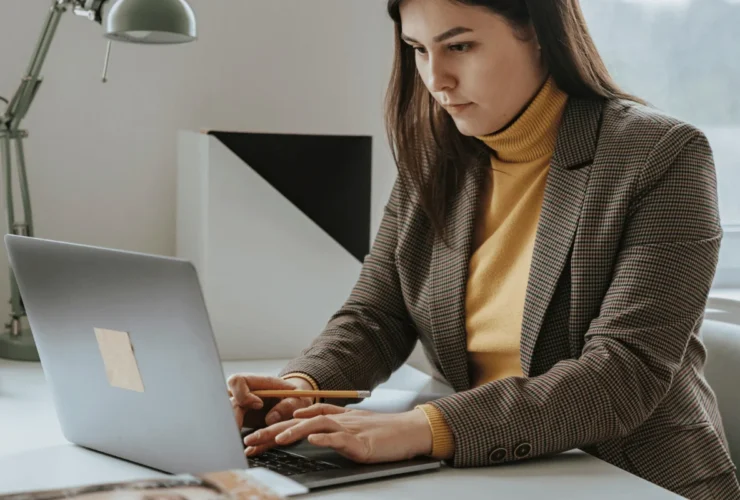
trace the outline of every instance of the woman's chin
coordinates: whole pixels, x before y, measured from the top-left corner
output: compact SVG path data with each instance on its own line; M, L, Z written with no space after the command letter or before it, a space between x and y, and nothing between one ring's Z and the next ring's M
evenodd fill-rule
M468 120L462 119L456 119L452 118L459 132L463 135L472 137L476 137L485 135L489 133L486 128L477 123L472 122Z

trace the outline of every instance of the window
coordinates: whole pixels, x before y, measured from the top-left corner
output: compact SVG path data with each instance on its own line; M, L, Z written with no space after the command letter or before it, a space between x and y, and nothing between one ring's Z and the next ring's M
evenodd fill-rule
M698 126L707 136L714 152L718 178L720 215L725 233L720 254L720 260L714 287L740 287L740 156L740 29L740 0L581 0L582 7L595 42L615 80L624 89L645 99L659 109Z

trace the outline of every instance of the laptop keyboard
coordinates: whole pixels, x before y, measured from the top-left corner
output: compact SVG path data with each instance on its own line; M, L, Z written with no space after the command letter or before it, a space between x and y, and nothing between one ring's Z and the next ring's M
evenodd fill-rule
M340 466L331 463L309 459L305 457L280 450L270 449L259 455L248 458L249 467L263 467L286 476L301 474L310 472L342 468Z

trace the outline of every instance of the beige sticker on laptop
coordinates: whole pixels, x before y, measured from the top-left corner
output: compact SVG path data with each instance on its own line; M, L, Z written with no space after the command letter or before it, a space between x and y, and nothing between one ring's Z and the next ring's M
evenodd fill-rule
M98 328L94 328L98 344L104 363L107 377L111 386L138 392L144 392L144 388L128 332Z

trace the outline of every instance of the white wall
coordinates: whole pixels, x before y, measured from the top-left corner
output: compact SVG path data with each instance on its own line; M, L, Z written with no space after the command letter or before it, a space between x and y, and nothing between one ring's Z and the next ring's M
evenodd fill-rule
M388 188L393 173L382 125L382 97L389 73L392 47L392 26L384 11L384 1L308 0L190 0L198 17L200 38L196 43L179 46L152 47L117 44L113 47L109 83L100 83L105 44L100 26L68 13L62 20L43 73L46 79L25 123L32 133L27 145L29 172L38 235L166 254L174 253L175 137L177 129L219 128L258 131L369 134L376 136L376 194ZM9 98L23 74L51 0L1 0L0 7L0 94ZM381 201L376 197L374 214L378 215Z
M385 0L190 0L199 23L199 41L187 45L154 47L114 44L108 83L100 83L105 44L101 27L69 12L63 17L42 74L46 78L25 123L31 134L26 145L36 236L166 255L175 252L175 214L176 130L215 129L307 133L374 135L373 218L371 228L374 236L396 172L382 126L382 101L393 55L392 24L385 11ZM26 68L51 0L1 0L0 11L0 95L10 98ZM0 266L0 313L4 322L8 309L7 266Z

